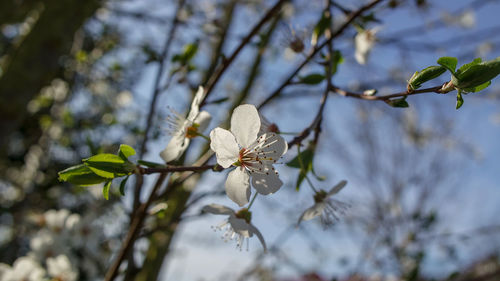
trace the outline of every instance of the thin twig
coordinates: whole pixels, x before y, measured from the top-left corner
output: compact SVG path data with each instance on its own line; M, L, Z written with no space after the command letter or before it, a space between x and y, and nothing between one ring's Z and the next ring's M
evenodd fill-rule
M328 39L311 50L309 54L304 60L289 76L283 83L262 102L257 108L260 109L271 101L275 98L280 95L282 90L291 83L294 78L300 71L304 66L308 64L321 49L327 45L330 41L339 36L345 31L356 18L366 11L372 8L384 0L375 0L360 8L356 11L350 14L346 21L344 23L336 32L332 34L331 38Z
M204 106L206 99L214 88L216 84L222 76L223 74L235 59L241 51L260 30L264 24L274 16L280 9L283 4L289 0L279 0L259 21L243 39L230 56L222 61L222 63L216 69L213 74L209 79L205 87L205 96L200 106Z

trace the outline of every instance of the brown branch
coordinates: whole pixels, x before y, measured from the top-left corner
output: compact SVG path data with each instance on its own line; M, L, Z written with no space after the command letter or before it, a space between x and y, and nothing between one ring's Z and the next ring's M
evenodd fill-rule
M104 281L110 281L115 279L119 272L119 268L122 262L132 248L141 228L145 218L147 214L147 210L153 201L155 193L157 192L163 183L168 173L161 173L148 199L145 203L141 204L139 208L134 212L134 216L131 225L120 250L118 254L113 263L106 274Z
M372 95L372 96L361 93L357 93L344 90L333 85L330 87L330 91L337 93L343 96L366 100L377 100L386 102L387 101L394 98L405 97L412 95L415 95L425 93L434 93L445 94L445 92L442 92L442 86L438 86L417 90L400 92L381 96L376 96Z
M141 175L147 174L151 174L158 173L163 174L173 172L183 172L190 171L194 172L210 170L218 171L222 171L224 168L221 166L217 164L213 165L191 166L174 166L168 165L165 167L150 168L146 168L138 167L138 173L143 174Z
M240 43L229 57L223 60L221 64L216 69L213 74L210 78L205 86L205 96L201 104L202 107L205 103L206 99L214 88L216 84L222 76L223 74L235 59L243 48L249 43L253 36L257 34L264 24L274 16L279 10L284 3L289 0L279 0L260 20L242 40Z

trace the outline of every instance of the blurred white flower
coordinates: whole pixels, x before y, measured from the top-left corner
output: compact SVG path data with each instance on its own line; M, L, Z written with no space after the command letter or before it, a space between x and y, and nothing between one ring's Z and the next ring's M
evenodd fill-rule
M262 245L265 251L267 250L264 238L260 232L256 227L251 224L251 213L247 208L242 209L236 213L230 208L222 205L216 204L211 204L203 207L202 211L205 212L218 215L229 215L228 219L219 225L214 228L217 230L221 230L225 232L222 237L227 243L227 241L235 239L237 243L237 247L241 250L243 246L245 239L247 242L247 251L248 249L249 238L255 234L258 238Z
M172 137L167 146L160 154L160 155L165 162L169 162L178 159L187 148L190 142L190 139L196 137L201 132L205 130L211 119L211 115L205 111L199 111L199 106L205 95L204 89L200 86L192 102L189 114L187 118L172 110L172 115L168 116L167 120L169 128L169 132Z
M297 224L298 225L303 221L310 220L318 216L321 216L321 223L325 228L331 225L338 220L340 214L344 214L349 205L343 202L330 198L332 196L337 193L344 188L347 183L344 179L336 185L328 192L321 190L317 192L314 196L314 205L304 211L300 217Z
M7 269L4 266L4 273L0 276L2 281L37 281L44 280L45 275L45 271L33 258L29 257L21 257L16 260L11 268Z
M70 215L70 211L66 209L63 209L59 210L50 210L45 212L44 215L43 220L46 228L55 233L62 233L66 228L66 221L69 215Z
M475 27L476 23L475 11L469 9L458 15L450 15L452 14L446 12L442 14L442 17L443 21L449 25L457 25L463 28L471 28Z
M228 197L240 206L247 204L251 195L250 186L250 177L251 175L252 184L258 193L266 195L276 192L283 184L273 166L273 165L287 150L287 144L282 137L273 133L267 133L262 135L257 138L261 126L261 122L257 110L253 105L245 104L237 107L233 112L231 119L231 131L217 127L210 132L211 148L216 154L218 164L226 169L233 165L237 167L229 173L225 185L226 193Z
M46 261L48 274L56 280L61 281L74 281L78 279L78 273L77 269L73 267L68 257L64 255L60 255L53 258L48 258Z
M355 37L355 57L356 61L360 64L366 64L369 55L376 42L376 34L380 29L380 27L376 27L372 29L360 31Z

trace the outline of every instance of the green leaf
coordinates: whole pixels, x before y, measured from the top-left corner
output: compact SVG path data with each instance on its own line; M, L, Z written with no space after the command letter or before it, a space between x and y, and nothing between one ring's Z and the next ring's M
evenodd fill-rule
M97 175L93 172L84 164L79 165L70 167L58 173L60 182L63 181L82 186L87 186L96 184L101 183L108 179L101 177Z
M415 90L421 87L421 83L422 84L428 81L436 78L443 74L446 70L446 68L442 66L431 66L419 71L415 72L408 82L409 85L412 90Z
M306 177L308 172L313 171L313 161L315 146L311 143L306 150L300 151L296 157L286 164L287 166L300 169L296 184L296 190L299 190L301 184Z
M300 152L300 156L298 155L289 162L285 164L288 166L294 168L301 169L303 164L307 163L311 163L313 159L314 155L314 151L313 148L309 147L305 150ZM302 160L301 162L299 161ZM302 161L302 166L301 164Z
M130 174L132 170L131 166L126 164L125 160L119 156L112 154L99 154L83 160L84 163L96 174L102 177L111 179L117 177L124 176Z
M109 200L109 192L111 184L111 181L110 181L106 182L106 183L103 188L103 195L106 200Z
M339 50L335 50L333 53L332 58L332 73L330 74L334 75L337 71L338 67L338 65L343 63L344 59L340 51Z
M453 84L458 88L463 89L468 89L478 87L491 80L500 74L500 57L494 60L477 63L470 66L459 73L459 75L456 75L455 79L452 79Z
M471 93L478 92L486 88L491 85L491 81L489 81L476 87L472 88L462 89L466 92Z
M325 78L325 76L321 74L317 73L313 73L303 77L299 77L300 81L300 83L311 85L313 85L321 83Z
M447 69L454 75L455 73L456 66L458 61L457 60L455 57L442 57L438 59L437 63Z
M331 25L331 18L329 12L323 12L321 19L318 22L315 26L313 32L311 39L311 43L314 47L317 44L318 40L323 34Z
M395 99L384 101L389 105L393 107L404 108L410 107L409 106L409 105L406 101L406 97L404 97L402 98Z
M118 154L122 159L127 161L129 159L127 158L136 154L136 151L130 146L125 144L121 144L119 148Z
M482 59L480 58L476 58L471 62L463 65L455 72L455 76L457 76L457 77L462 73L468 69L472 66L478 64L482 62Z
M198 48L198 42L194 42L196 43L186 44L183 48L183 49L182 53L177 54L172 57L172 62L178 62L183 65L184 65L188 64L190 60L194 57L197 52Z
M124 196L125 194L125 192L124 192L126 184L129 178L129 176L126 177L122 180L120 184L120 188L119 190L121 195Z
M457 110L463 105L464 101L460 91L458 91L457 95L456 108Z
M153 162L142 160L138 160L137 163L144 166L152 168L160 167L164 167L166 165L162 164Z

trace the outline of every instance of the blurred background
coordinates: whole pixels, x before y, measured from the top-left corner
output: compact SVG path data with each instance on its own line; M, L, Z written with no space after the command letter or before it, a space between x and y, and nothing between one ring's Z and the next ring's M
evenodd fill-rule
M423 94L408 97L409 108L393 108L382 102L357 100L331 93L326 104L321 131L313 161L314 174L309 176L317 188L328 190L342 179L349 183L335 198L351 206L334 224L326 228L318 219L296 224L301 213L313 204L313 193L305 183L297 187L298 169L277 164L284 185L274 196L260 196L252 208L252 223L259 228L269 248L266 254L255 237L240 252L231 241L224 243L221 232L212 231L224 218L199 213L202 206L213 202L237 208L224 194L225 173L204 172L184 185L183 191L155 201L157 213L151 214L121 269L123 280L500 280L500 133L500 86L497 78L487 90L464 96L464 106L455 111L455 95ZM138 203L146 198L157 175L145 177L143 187L138 189L133 176L127 183L124 196L119 196L119 181L113 183L109 200L104 200L101 186L81 187L58 182L57 172L80 163L82 159L101 152L115 153L121 143L135 147L139 159L162 163L159 153L170 139L166 117L174 111L186 113L198 85L206 85L213 73L275 1L253 0L107 0L72 1L68 0L8 0L0 2L0 247L0 280L102 280L123 240ZM434 64L440 56L457 56L460 66L475 58L494 59L500 55L500 2L496 0L386 0L360 15L332 44L341 58L332 82L336 87L357 92L376 88L379 95L403 92L412 73ZM310 48L314 28L322 16L325 0L295 0L284 4L242 51L222 77L203 107L214 116L209 129L226 125L233 108L242 103L261 104L305 58ZM260 113L289 135L282 135L288 142L313 122L326 82L290 83L278 96L260 109ZM331 1L333 29L339 28L350 14L369 1ZM355 37L364 31L372 31L373 46L365 61L356 58ZM178 164L191 165L208 146L205 140L197 137ZM299 77L324 71L318 56L301 70ZM450 79L447 73L424 87L438 86ZM281 159L284 165L297 155L296 146Z

